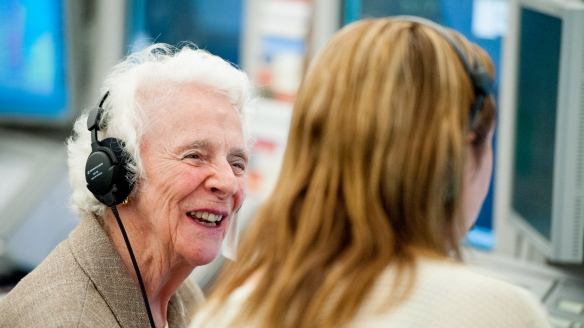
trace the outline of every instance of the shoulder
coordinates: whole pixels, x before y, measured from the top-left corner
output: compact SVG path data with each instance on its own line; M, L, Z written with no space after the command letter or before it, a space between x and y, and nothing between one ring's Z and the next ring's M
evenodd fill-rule
M215 299L212 299L205 304L196 314L191 323L190 328L211 327L215 328L242 327L256 327L260 326L259 324L247 322L242 322L239 317L240 312L243 308L246 301L250 296L255 288L255 284L245 284L235 289L227 298L224 302L219 302Z
M0 302L0 315L3 319L0 327L84 327L92 325L91 314L100 308L99 302L95 303L95 298L99 296L92 282L79 266L72 255L66 241L57 246L49 256L36 268L19 282L15 288ZM100 322L104 320L103 316L96 316Z
M460 312L459 318L468 322L477 321L484 317L475 327L500 327L504 326L523 327L549 327L546 311L538 299L525 289L501 280L484 275L465 265L459 264L452 267L453 279L448 294L453 301L451 305L445 307L445 311Z
M421 260L416 267L414 286L404 302L399 305L391 315L382 316L386 319L409 322L414 319L417 324L431 324L438 327L549 327L545 310L538 300L527 291L511 284L484 275L475 271L467 265L441 260ZM393 289L395 276L390 268L380 278L380 282L370 301L380 305L382 298L380 290L390 294Z

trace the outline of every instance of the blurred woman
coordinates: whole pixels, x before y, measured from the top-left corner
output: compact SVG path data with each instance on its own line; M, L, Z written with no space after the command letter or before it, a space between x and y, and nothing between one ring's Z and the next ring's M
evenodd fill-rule
M224 271L208 303L190 327L544 327L548 325L545 314L536 300L518 287L478 274L461 262L459 242L476 219L488 190L492 169L492 139L496 116L494 98L489 95L494 71L492 62L484 51L455 32L417 18L361 20L338 32L310 66L297 95L283 167L275 190L254 220L240 247L240 259Z

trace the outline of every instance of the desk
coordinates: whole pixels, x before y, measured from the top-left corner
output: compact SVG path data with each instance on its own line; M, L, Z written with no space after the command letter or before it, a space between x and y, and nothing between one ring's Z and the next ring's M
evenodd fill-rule
M503 280L524 288L534 294L545 306L550 316L550 321L554 327L573 328L584 327L584 266L563 267L526 262L492 253L488 253L471 249L464 249L463 252L466 262L484 274Z

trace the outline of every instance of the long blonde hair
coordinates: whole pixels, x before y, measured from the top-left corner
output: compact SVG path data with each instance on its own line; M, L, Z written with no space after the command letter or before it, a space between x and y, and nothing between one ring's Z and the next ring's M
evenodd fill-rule
M488 132L495 119L494 101L489 97L473 122L469 123L469 114L474 92L469 78L451 45L433 29L417 23L388 19L359 21L344 28L336 34L309 68L297 95L286 152L276 188L253 221L240 246L240 259L227 267L218 280L212 299L222 301L256 271L263 274L238 320L244 321L252 317L264 327L340 327L352 319L376 278L390 263L398 267L398 279L411 277L415 257L420 250L440 257L459 256L458 242L465 232L462 210L462 176L468 132L473 130L476 154L480 155ZM484 51L455 34L471 59L479 58L493 76L493 65ZM407 296L407 289L388 298L398 301Z

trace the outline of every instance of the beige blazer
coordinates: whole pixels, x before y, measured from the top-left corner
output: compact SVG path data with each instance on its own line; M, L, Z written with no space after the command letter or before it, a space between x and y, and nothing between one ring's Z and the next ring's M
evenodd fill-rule
M96 220L92 218L84 218L78 227L72 231L67 240L60 243L42 263L22 280L0 303L0 327L27 327L149 327L148 317L139 288L134 284L129 273L109 239ZM167 316L169 328L186 327L193 314L193 308L205 299L201 289L188 278L170 299Z

